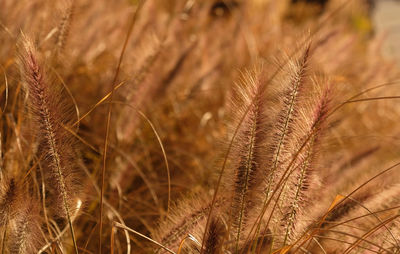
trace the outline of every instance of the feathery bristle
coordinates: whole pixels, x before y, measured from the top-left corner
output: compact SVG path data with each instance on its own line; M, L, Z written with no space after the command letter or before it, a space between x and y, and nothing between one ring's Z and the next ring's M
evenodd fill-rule
M25 203L22 207L17 213L16 217L10 224L10 236L8 239L8 243L7 245L10 253L17 254L31 254L36 253L44 241L41 230L41 225L39 213L39 209L36 201L29 198L24 201Z
M266 200L271 196L274 184L276 180L276 176L282 174L279 169L285 170L282 163L288 160L287 156L290 156L290 151L287 151L291 145L288 136L292 133L294 128L293 124L298 114L298 109L299 97L301 97L302 90L304 90L304 86L306 82L306 71L308 66L310 51L310 45L308 45L305 50L298 64L294 64L290 73L290 78L288 83L285 88L283 96L283 107L278 114L274 128L274 132L272 135L272 142L269 146L268 150L270 154L269 163L266 168L267 177L265 190Z
M330 237L339 239L349 243L341 246L335 246L331 244L327 244L328 250L332 249L343 252L352 245L350 243L355 242L367 232L386 220L398 216L395 220L387 224L385 224L376 231L365 237L365 241L361 241L356 245L355 250L361 248L376 248L375 243L383 249L389 250L391 247L395 254L396 247L398 248L400 243L399 234L400 232L398 228L399 220L398 215L400 211L399 207L400 201L399 197L400 189L400 185L396 184L392 186L381 186L379 195L366 191L363 193L371 195L358 195L350 198L342 208L347 207L346 211L341 213L341 217L334 220L337 222L343 222L343 224L336 227L331 233L328 229L325 234ZM340 234L341 231L348 233L346 234ZM326 227L332 227L332 224Z
M296 153L298 146L298 139L303 130L299 128L303 124L299 118L302 106L307 104L304 101L306 90L306 86L308 85L307 72L310 54L310 44L308 44L302 53L301 57L297 63L290 59L287 67L284 68L282 75L287 74L289 77L282 80L275 78L282 90L273 97L280 98L276 101L276 105L271 106L271 111L276 110L276 113L272 114L271 121L271 130L268 134L267 142L265 146L266 154L266 161L263 166L264 178L263 191L264 195L262 205L262 209L265 216L258 221L257 235L263 230L267 230L267 228L261 229L262 219L267 218L267 224L273 221L273 225L266 225L263 227L269 227L273 234L283 235L278 231L281 227L281 221L282 215L279 215L280 212L275 211L275 207L279 204L278 208L287 206L289 202L286 196L290 191L287 185L287 181L282 182L280 187L283 195L275 195L274 200L275 204L270 201L274 190L280 179L283 178L290 163ZM261 240L261 245L263 244L263 240Z
M18 206L21 206L20 202L22 202L21 197L22 191L21 193L21 188L18 182L14 178L8 179L1 179L0 206L0 225L2 226L7 225L9 220L13 219L18 211Z
M294 239L298 232L295 228L297 224L297 217L304 215L307 206L310 201L309 194L311 188L311 192L317 192L319 186L318 175L315 171L315 163L317 155L320 149L321 136L323 135L323 129L326 124L326 119L330 108L331 94L329 87L323 90L323 93L319 100L317 100L312 110L313 114L303 115L307 118L311 116L311 119L304 119L305 122L310 122L309 126L309 130L306 131L306 135L300 140L299 149L304 146L297 159L297 165L295 166L293 176L290 177L287 186L289 193L287 198L288 203L283 206L284 216L282 219L284 235L283 245L285 245L289 242Z
M400 221L398 190L400 167L400 133L397 127L400 114L400 73L395 63L385 60L386 47L377 22L382 1L364 0L152 0L0 0L0 254L27 253L78 253L235 254L307 253L399 253ZM376 2L378 8L370 8L366 2Z
M251 210L257 203L262 181L262 173L261 168L265 163L263 160L265 157L263 146L265 141L265 133L267 129L266 122L266 115L265 106L266 102L265 93L265 78L260 69L253 72L248 72L243 78L237 92L238 96L234 102L233 108L238 115L238 120L246 113L237 135L237 141L235 142L231 156L232 164L232 174L234 178L233 187L233 192L232 211L230 211L234 228L237 248L240 240L242 231ZM236 122L234 126L238 126Z
M57 57L61 54L64 49L66 45L70 30L71 24L73 19L75 6L74 1L75 0L69 0L68 7L62 12L64 12L59 25L57 29L57 34L55 42L55 57Z
M160 223L158 231L155 235L155 238L161 243L171 249L177 248L182 240L189 234L193 235L199 240L202 232L198 232L200 228L204 227L210 207L210 200L201 195L197 194L196 195L192 195L182 200L176 205L176 209L172 208L171 210L171 214L167 220ZM224 198L219 198L213 206L218 209L224 206ZM163 250L158 250L157 253L164 253Z
M71 218L71 208L74 207L75 196L79 188L76 176L77 167L75 149L74 149L71 136L64 127L68 125L68 114L63 107L63 103L58 92L55 87L50 86L43 70L43 66L39 64L37 54L31 42L25 37L20 50L20 59L22 70L22 75L26 83L26 90L29 96L29 104L32 109L32 113L39 126L38 134L39 150L40 155L44 157L46 162L44 166L49 167L44 171L48 177L47 186L54 188L56 204L52 208L57 210L58 214L69 222L73 240L75 242Z
M225 227L220 219L214 218L212 218L210 224L208 231L206 236L204 253L207 254L217 254L222 253L222 246L223 240L225 233Z
M136 72L133 82L131 86L139 90L134 93L128 93L126 97L127 101L133 101L135 104L135 106L141 107L140 103L137 102L137 99L141 100L142 93L148 88L142 87L145 80L149 75L149 73L153 66L160 56L164 48L163 42L157 41L157 45L154 45L154 49L147 55L143 61L143 63ZM120 117L119 115L120 120L118 120L124 124L117 124L117 139L122 141L131 140L132 136L133 136L139 121L137 118L132 118L132 109L127 109L129 110L122 111Z

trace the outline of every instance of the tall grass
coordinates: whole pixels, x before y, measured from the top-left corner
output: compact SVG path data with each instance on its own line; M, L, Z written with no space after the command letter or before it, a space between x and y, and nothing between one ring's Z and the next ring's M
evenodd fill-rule
M399 77L398 65L380 56L381 37L373 32L368 4L362 0L317 2L313 1L234 0L214 1L178 0L116 1L62 0L52 1L2 0L0 4L0 58L2 77L0 84L0 236L2 253L207 253L400 253L399 215L400 211L398 157Z

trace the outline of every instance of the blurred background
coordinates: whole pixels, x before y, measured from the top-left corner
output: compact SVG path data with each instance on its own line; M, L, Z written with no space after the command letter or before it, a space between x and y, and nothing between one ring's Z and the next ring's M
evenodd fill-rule
M385 57L392 58L396 59L397 63L400 64L400 1L394 0L379 0L375 2L375 7L372 18L375 25L376 32L381 33L385 35L385 41L383 47L383 53Z

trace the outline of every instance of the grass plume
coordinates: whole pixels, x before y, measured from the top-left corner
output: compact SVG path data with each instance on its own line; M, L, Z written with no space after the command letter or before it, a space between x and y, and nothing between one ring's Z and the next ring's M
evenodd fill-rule
M265 254L280 253L399 253L399 141L398 120L400 103L398 66L380 53L385 45L373 18L374 9L363 0L290 1L254 0L117 0L113 1L63 0L0 0L0 241L3 253L135 253Z
M283 156L287 156L287 146L290 146L288 137L293 131L293 124L298 114L298 106L300 93L302 92L306 77L306 72L308 64L310 51L310 45L308 45L302 54L298 63L293 65L293 70L291 70L290 77L284 91L283 100L283 107L278 114L272 140L273 140L269 147L270 156L269 165L267 167L267 174L265 192L265 200L269 199L277 176L278 176L283 172L282 162L288 159Z
M69 35L74 14L75 10L75 0L69 0L68 5L63 11L62 17L60 23L57 28L57 33L55 39L55 47L54 52L55 58L58 58L64 49L65 49Z
M13 178L9 179L2 179L1 191L0 196L0 225L7 225L9 220L12 220L15 216L18 209L19 203L22 202L21 197L22 192L21 187L21 183L19 183Z
M78 253L74 230L71 219L72 206L74 207L75 200L74 196L78 187L77 180L74 176L77 167L76 162L75 153L70 135L64 128L67 123L66 114L59 94L55 87L49 84L44 70L44 66L39 61L38 56L32 43L29 39L23 36L23 41L20 47L20 52L21 72L26 84L26 91L29 97L29 104L31 108L33 116L38 125L38 132L39 152L45 159L48 164L47 172L49 185L54 186L55 192L55 206L60 208L60 216L65 217L69 225L72 239L76 253Z
M331 91L329 87L323 88L322 95L318 98L312 108L312 114L302 114L310 118L302 120L309 125L306 127L309 128L306 132L306 136L301 139L301 142L307 142L303 152L299 155L295 170L292 178L289 182L288 187L291 191L288 198L288 204L282 208L284 211L284 216L282 221L284 225L284 233L283 247L289 242L296 238L296 232L295 225L301 223L296 223L297 217L303 215L303 220L307 205L313 200L310 200L311 193L316 192L320 189L320 185L317 180L318 176L315 171L316 169L316 161L318 153L320 150L320 144L324 129L326 126L327 117L331 107L330 105L331 99Z
M198 239L200 239L199 229L204 223L210 208L210 201L197 194L198 195L192 195L182 200L176 205L177 209L170 215L170 217L160 223L160 229L156 232L154 236L160 243L177 249L180 244L181 240L185 238L189 234L194 235ZM216 207L220 208L224 206L224 199L217 201Z
M240 120L240 115L247 114L238 132L238 137L232 151L232 159L233 191L231 217L232 225L235 233L236 251L238 251L242 230L246 223L246 218L251 215L251 211L255 206L259 198L260 189L262 181L262 171L261 167L265 164L264 158L263 145L265 145L265 133L267 129L266 121L267 115L265 103L266 103L264 88L266 79L261 67L253 73L250 72L244 75L238 87L236 97L233 101L233 110ZM233 126L238 125L235 121ZM238 109L237 105L240 105Z
M217 254L222 253L222 246L225 233L225 231L224 227L225 227L220 219L216 218L215 218L211 220L210 226L208 230L207 237L205 241L205 248L204 253L207 254Z
M36 202L28 198L26 202L18 212L17 216L12 222L10 226L10 235L8 241L8 249L10 253L21 254L31 254L36 253L36 250L42 245L44 241L41 230L41 221L39 215L39 209Z

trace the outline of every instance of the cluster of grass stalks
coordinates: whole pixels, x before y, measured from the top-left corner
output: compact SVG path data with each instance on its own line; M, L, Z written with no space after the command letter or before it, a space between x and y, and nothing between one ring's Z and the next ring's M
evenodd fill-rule
M198 253L202 254L247 253L400 253L400 163L398 137L398 125L400 114L400 73L395 63L380 56L382 38L374 32L369 17L371 10L365 0L298 1L284 0L137 0L94 1L86 0L1 0L0 5L0 110L0 253Z

